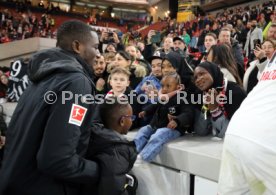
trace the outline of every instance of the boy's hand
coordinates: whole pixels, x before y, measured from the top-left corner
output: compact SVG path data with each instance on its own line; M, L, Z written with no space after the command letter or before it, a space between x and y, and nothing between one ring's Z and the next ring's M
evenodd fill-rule
M169 124L168 122L167 128L174 129L177 127L177 124L175 120L173 119L177 119L175 118L177 117L170 114L168 114Z
M147 112L143 111L141 112L140 112L138 116L140 117L138 118L144 118L144 117L146 113Z
M175 117L177 116L174 116L170 114L168 114L168 120L171 121L177 118Z
M172 120L168 123L167 128L174 129L177 127L177 123L173 120Z

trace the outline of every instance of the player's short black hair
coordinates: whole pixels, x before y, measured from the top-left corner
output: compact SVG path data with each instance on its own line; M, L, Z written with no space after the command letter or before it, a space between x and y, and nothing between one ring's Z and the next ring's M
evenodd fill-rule
M90 26L83 22L78 20L69 20L60 25L57 32L57 43L56 45L61 48L67 50L71 50L71 45L74 40L78 40L79 42L84 43L88 41L91 37L91 32L92 30Z

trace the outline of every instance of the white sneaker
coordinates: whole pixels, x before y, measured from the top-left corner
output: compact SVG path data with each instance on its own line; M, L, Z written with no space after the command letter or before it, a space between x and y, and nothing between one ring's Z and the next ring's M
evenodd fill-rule
M143 160L141 155L139 154L138 153L136 160L134 164L143 164L143 161L145 160Z
M224 139L219 137L214 136L214 137L211 138L212 141L222 141Z
M142 156L138 154L137 157L136 162L135 160L134 166L139 166L145 164L147 164L147 162L143 160Z

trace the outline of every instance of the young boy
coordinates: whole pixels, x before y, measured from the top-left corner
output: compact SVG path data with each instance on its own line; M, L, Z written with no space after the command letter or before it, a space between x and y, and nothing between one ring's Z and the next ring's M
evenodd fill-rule
M128 195L134 193L138 185L134 176L128 175L128 173L132 168L137 156L137 152L134 143L127 140L122 134L127 134L128 130L132 126L132 122L135 118L132 112L131 106L127 103L121 104L116 97L110 97L104 100L106 101L99 106L99 113L102 120L102 124L94 124L91 130L91 138L86 158L97 161L101 168L101 173L97 191L99 195L122 195L120 194Z
M109 78L109 83L112 89L107 93L106 97L115 96L115 97L119 97L123 95L130 90L128 88L130 83L129 78L131 73L127 70L125 68L117 67L111 71Z
M137 97L135 93L135 91L130 91L132 90L128 87L130 83L129 79L130 75L130 73L127 69L119 67L115 67L111 72L109 78L109 83L112 89L106 94L106 98L111 97L118 97L128 101L130 103L133 110L134 115L136 115L137 116L141 109L140 110L140 106L137 101ZM136 128L139 124L138 120L134 122L131 128L131 129Z
M183 100L177 99L177 92L174 95L170 97L168 102L165 104L160 103L156 104L149 105L143 112L139 113L139 117L143 117L149 114L154 113L153 119L150 124L141 128L138 132L134 140L136 148L139 153L138 158L137 156L138 161L143 160L149 162L153 160L160 152L164 144L182 135L192 126L194 113L192 106L188 104ZM181 88L181 83L180 76L176 73L171 73L164 76L161 82L162 86L161 91L162 94L168 94L178 90Z

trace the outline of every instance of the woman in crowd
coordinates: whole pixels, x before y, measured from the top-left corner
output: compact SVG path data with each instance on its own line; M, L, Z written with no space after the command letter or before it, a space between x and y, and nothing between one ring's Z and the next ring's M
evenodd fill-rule
M206 61L202 63L197 66L194 73L194 77L195 85L202 91L203 95L203 104L204 104L202 108L206 119L210 112L212 124L213 134L218 137L223 138L227 128L229 122L231 118L242 102L245 98L246 94L240 86L236 83L229 81L225 79L223 74L220 69L217 65L211 62Z
M247 92L248 93L254 88L260 78L261 74L263 71L268 61L271 60L272 57L276 49L276 44L275 40L270 39L266 39L262 44L261 47L258 47L258 45L254 51L254 55L256 56L256 60L252 61L244 76L243 83L244 88Z
M231 46L224 43L223 44L215 45L211 46L207 58L207 60L216 64L219 65L220 68L223 73L225 78L226 78L230 81L235 82L241 86L242 86L242 82L238 72L237 65L233 56L230 48Z
M207 60L207 56L209 51L212 46L217 44L217 35L213 33L207 33L204 40L204 45L206 49L202 54L198 62L198 63L203 62Z
M127 52L123 51L118 51L115 57L115 62L114 60L113 66L119 66L127 69L131 72L130 79L130 87L133 89L137 88L136 87L142 80L146 75L147 71L146 71L145 67L138 64L133 64L132 58L131 57Z
M216 34L212 33L207 33L205 37L204 44L205 47L206 49L207 54L212 46L217 44L217 39L218 41Z

